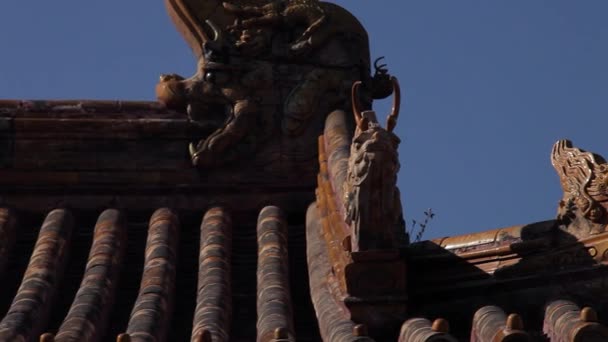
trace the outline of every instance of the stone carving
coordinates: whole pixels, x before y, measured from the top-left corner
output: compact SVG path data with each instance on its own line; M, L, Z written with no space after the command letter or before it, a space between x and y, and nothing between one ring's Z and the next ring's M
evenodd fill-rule
M560 140L554 145L551 158L552 164L558 173L564 193L563 197L559 204L558 219L567 224L578 218L583 218L594 224L604 225L608 223L607 211L608 207L608 165L602 156L573 147L571 142L567 140Z
M174 74L162 75L156 89L157 99L166 106L183 112L207 134L190 145L190 154L195 165L208 167L254 155L261 148L273 141L283 144L298 140L300 145L316 141L326 115L335 110L347 110L350 106L350 88L354 81L362 81L361 97L366 106L371 105L372 99L389 96L392 90L389 76L383 66L376 63L376 74L370 77L369 43L366 31L356 18L346 10L334 4L311 0L278 1L274 0L236 0L229 3L194 0L165 0L173 21L192 49L198 61L197 73L188 79Z
M394 99L392 111L387 118L386 128L382 128L377 120L375 112L369 110L361 111L362 106L358 93L361 83L356 81L352 89L353 108L356 124L355 134L351 146L351 150L348 165L348 173L345 188L345 202L346 222L351 226L353 233L352 241L353 251L393 248L398 246L400 242L407 242L402 212L399 190L396 184L397 180L397 173L400 167L397 150L400 140L393 132L399 112L400 102L400 91L397 79L392 76L391 80L394 90Z

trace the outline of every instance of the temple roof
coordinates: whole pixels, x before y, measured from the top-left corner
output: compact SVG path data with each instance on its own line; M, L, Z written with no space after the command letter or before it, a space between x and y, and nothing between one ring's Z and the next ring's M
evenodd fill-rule
M5 314L0 326L0 335L65 340L107 339L161 336L178 341L193 337L228 336L234 341L265 340L396 340L404 341L505 340L542 340L543 336L603 339L608 334L599 319L606 316L601 294L608 237L596 223L585 224L575 211L562 214L571 221L560 219L416 243L393 250L348 252L349 230L342 219L339 190L347 180L350 134L340 115L329 116L319 147L319 165L300 170L302 181L318 169L317 182L295 182L288 177L235 179L229 166L226 173L206 172L192 167L183 151L198 128L181 114L149 102L80 101L2 101L0 108L2 147L11 154L3 154L0 182L2 186L0 218L0 271L4 277L5 295L0 296L0 308ZM366 273L382 269L380 278L396 288L379 287ZM387 334L380 333L369 317L376 317ZM305 213L317 186L317 201ZM571 156L587 158L586 152L570 152ZM573 148L564 143L554 153ZM586 183L592 193L596 183ZM159 141L168 148L157 149Z

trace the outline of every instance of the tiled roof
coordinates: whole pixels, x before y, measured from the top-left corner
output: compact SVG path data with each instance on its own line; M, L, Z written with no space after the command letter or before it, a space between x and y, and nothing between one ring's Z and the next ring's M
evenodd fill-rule
M251 341L256 338L260 341L294 341L297 333L300 341L315 337L315 328L306 302L307 285L299 282L293 291L289 282L298 279L302 270L292 270L290 265L301 266L297 259L288 257L288 225L283 210L270 206L261 210L257 226L257 237L244 232L232 232L231 215L221 207L210 208L205 215L200 230L201 237L197 260L190 260L190 252L180 256L180 247L184 249L184 233L191 238L188 228L192 222L188 219L180 224L177 212L165 208L156 210L149 220L144 253L139 259L126 251L137 243L138 236L128 236L135 227L121 211L113 209L104 210L98 217L83 274L70 268L82 252L71 255L82 243L83 226L77 234L75 227L83 225L68 209L57 209L48 213L40 230L26 270L15 293L4 291L5 295L13 297L11 305L0 324L0 341L14 341L36 339L44 333L47 340L63 341L111 341L119 335L132 341L180 341L191 336L193 341L210 336L215 340ZM1 209L0 231L11 234L24 229L19 224L13 211ZM234 250L242 246L245 239L258 250ZM7 271L11 274L20 273L14 261ZM291 250L298 254L302 250L294 240ZM14 247L10 254L26 252ZM139 281L138 291L129 288ZM188 264L196 269L183 271ZM81 279L79 287L75 284L76 277ZM297 238L299 234L294 231L290 235ZM196 281L189 274L198 274Z
M608 233L597 229L587 237L573 236L554 220L423 242L400 249L352 252L349 227L344 223L342 196L348 165L350 137L342 118L331 114L319 146L318 165L306 154L284 160L269 152L269 158L216 172L195 170L189 163L185 148L198 129L180 113L170 112L155 103L108 101L0 101L0 152L0 201L0 275L3 279L0 295L0 341L97 341L253 341L373 341L476 341L606 341L608 334L600 319L608 317L608 300L605 295ZM317 202L308 208L317 185ZM280 141L270 151L282 150Z

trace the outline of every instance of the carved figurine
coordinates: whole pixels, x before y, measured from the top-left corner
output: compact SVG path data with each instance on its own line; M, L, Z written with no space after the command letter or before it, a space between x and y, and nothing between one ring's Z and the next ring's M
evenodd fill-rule
M377 120L375 112L370 110L362 111L358 93L361 83L357 81L352 87L352 102L356 125L356 129L351 148L351 153L349 159L347 180L345 188L345 200L346 222L351 226L353 233L353 251L361 251L375 249L384 249L397 247L398 242L406 242L407 238L402 214L399 190L396 184L397 180L397 173L400 167L397 150L400 140L393 132L399 112L400 102L400 91L397 79L392 77L394 96L393 108L387 119L386 129L381 127Z
M582 225L581 219L589 221L591 225L592 233L604 230L608 220L607 212L608 208L608 164L601 156L573 147L571 142L567 140L560 140L554 145L551 158L552 163L559 176L564 193L558 209L558 220L567 225L573 221L579 221L576 225L579 229Z

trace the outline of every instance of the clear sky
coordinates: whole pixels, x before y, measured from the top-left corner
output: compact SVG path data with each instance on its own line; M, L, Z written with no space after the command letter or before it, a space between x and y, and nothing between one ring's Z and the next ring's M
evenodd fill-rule
M552 145L557 139L570 138L577 146L608 156L608 19L608 0L573 1L569 0L419 0L397 1L341 0L335 2L352 11L368 29L373 57L386 56L391 72L399 78L405 93L405 100L397 130L402 140L400 183L408 224L414 219L422 219L424 209L431 207L437 214L425 236L429 238L473 232L554 218L561 191L558 179L548 160ZM196 64L189 50L168 19L162 1L125 0L87 1L27 1L7 0L0 3L0 98L35 99L64 99L68 98L153 100L158 74L176 72L188 77L193 73ZM375 105L377 112L388 113L389 102L382 102Z

